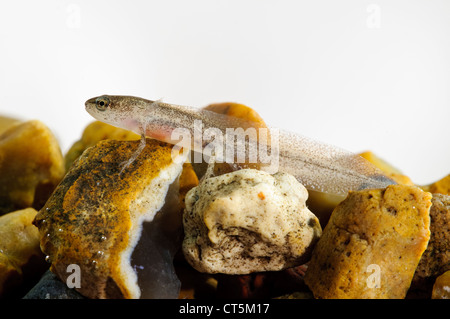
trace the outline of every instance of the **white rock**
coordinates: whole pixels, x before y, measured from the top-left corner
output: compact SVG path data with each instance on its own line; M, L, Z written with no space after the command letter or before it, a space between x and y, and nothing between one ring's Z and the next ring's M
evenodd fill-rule
M318 219L305 205L308 194L306 190L293 176L283 173L272 174L252 169L244 169L238 171L206 179L189 191L186 197L186 208L183 218L185 237L183 243L183 253L190 264L199 271L210 273L241 274L263 271L276 271L302 264L308 260L313 246L322 233Z

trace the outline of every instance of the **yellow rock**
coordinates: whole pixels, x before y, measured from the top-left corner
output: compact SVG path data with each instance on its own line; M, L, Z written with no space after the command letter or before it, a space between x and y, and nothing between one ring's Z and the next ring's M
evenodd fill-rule
M4 116L0 116L0 134L1 134L8 129L13 126L21 122L20 120L13 118Z
M430 238L430 218L431 194L423 191L418 187L402 185L393 185L383 189L365 190L350 192L347 198L336 207L315 248L305 276L305 281L317 298L348 298L352 299L359 298L365 299L378 298L404 298L408 290L416 268Z
M6 214L0 217L0 298L14 293L30 280L39 278L48 266L40 249L39 244L39 233L36 227L32 223L37 211L32 208L28 208Z
M179 179L180 189L180 199L183 204L184 207L185 205L185 198L188 191L194 187L198 186L199 181L197 176L191 164L186 162L183 165L183 170L181 174Z
M68 151L65 156L66 170L68 170L76 158L78 158L83 152L86 148L93 146L100 141L108 139L115 140L135 140L140 139L140 136L130 131L112 126L108 124L98 121L94 121L85 128L79 141L75 142Z
M433 287L432 295L432 299L450 299L450 271L447 271L436 279L436 281Z
M193 174L185 172L180 182L178 178L183 170L183 162L177 162L172 157L172 145L147 138L146 145L141 154L119 175L123 164L133 155L140 141L121 141L107 140L98 142L95 146L89 148L77 159L44 208L40 210L34 222L39 229L42 250L51 260L51 269L61 280L66 281L71 274L67 269L70 264L80 265L80 287L75 288L82 294L90 298L172 298L176 292L177 279L173 271L173 264L171 258L181 244L182 228L181 217L183 206L180 200L193 182Z
M41 121L34 120L11 126L0 135L0 214L28 207L41 208L53 190L63 177L64 173L64 160L60 150L59 145L56 139L49 129Z
M426 191L433 193L438 193L448 195L450 195L450 174L445 177L429 185L422 186L422 188Z
M307 203L308 206L319 219L322 227L325 227L333 210L341 201L345 199L345 196L330 194L309 190L309 197ZM414 183L410 179L410 178L404 175L397 169L370 151L366 151L359 154L359 155L367 160L383 171L386 175L399 184L414 186Z
M74 161L88 148L94 146L99 142L105 140L131 141L140 139L140 135L128 130L118 128L100 121L94 121L85 128L79 141L75 142L68 151L65 156L66 170L69 170ZM185 163L184 166L182 175L180 177L180 185L184 185L184 189L180 191L180 196L184 202L184 197L187 191L198 184L198 178L190 163Z

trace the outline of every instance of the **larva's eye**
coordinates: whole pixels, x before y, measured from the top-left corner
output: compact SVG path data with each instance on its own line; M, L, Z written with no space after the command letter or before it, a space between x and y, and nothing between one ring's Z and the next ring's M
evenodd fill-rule
M104 111L109 107L110 103L109 97L103 96L96 99L96 108L100 111Z

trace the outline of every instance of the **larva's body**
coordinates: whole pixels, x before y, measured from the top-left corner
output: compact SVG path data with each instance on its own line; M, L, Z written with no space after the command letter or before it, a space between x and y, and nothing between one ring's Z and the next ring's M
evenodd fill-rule
M308 189L339 195L345 195L350 190L355 190L365 188L382 188L395 183L369 162L361 157L333 146L327 145L293 133L271 128L265 136L259 129L257 138L246 133L250 132L249 128L253 128L255 123L205 110L176 105L129 96L104 96L89 99L86 103L86 109L94 118L112 125L133 131L140 134L166 142L203 151L208 143L217 142L218 136L222 133L221 142L232 143L231 148L235 152L218 152L216 147L214 154L218 161L233 162L239 157L237 151L245 149L247 156L253 150L260 151L261 147L266 148L272 162L261 168L270 167L272 171L274 160L279 171L288 173L294 176ZM189 140L180 142L181 133L188 136ZM236 128L243 128L239 132ZM230 149L230 145L223 146Z

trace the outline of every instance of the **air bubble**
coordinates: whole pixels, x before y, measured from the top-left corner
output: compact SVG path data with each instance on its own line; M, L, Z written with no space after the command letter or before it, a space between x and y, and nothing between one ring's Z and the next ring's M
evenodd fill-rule
M52 262L50 257L48 254L45 258L45 260L47 263L51 263Z

